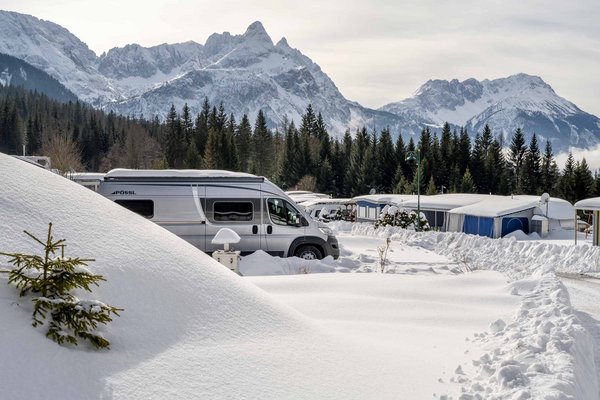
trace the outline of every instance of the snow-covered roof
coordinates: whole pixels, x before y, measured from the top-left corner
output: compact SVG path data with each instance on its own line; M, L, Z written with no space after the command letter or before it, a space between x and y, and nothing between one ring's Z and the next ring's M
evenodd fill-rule
M68 174L68 178L75 181L96 181L103 180L105 175L105 173L93 172L76 172L74 173Z
M13 155L11 156L20 160L45 169L50 170L50 158L45 156L27 156Z
M386 194L374 194L372 195L363 195L352 198L355 202L362 201L367 201L372 203L387 204L395 204L399 205L405 202L414 198L416 202L417 195ZM428 196L422 195L421 194L421 200Z
M320 199L328 199L331 197L327 194L319 193L308 192L301 194L294 194L294 192L286 192L287 195L298 204L304 204L305 202ZM291 193L293 194L288 194Z
M353 203L355 202L351 199L344 199L324 198L320 198L318 199L308 200L301 203L305 207L309 207L319 205L341 204L348 204Z
M314 193L310 191L306 191L299 190L295 191L287 191L285 192L288 196L303 195L307 195L312 194Z
M451 193L453 194L443 194L427 196L421 196L420 203L420 209L449 210L459 207L470 205L490 198L490 195L482 194ZM417 208L417 198L416 197L403 203L403 206L414 208Z
M489 196L490 198L473 204L453 209L448 212L452 214L460 214L484 217L498 217L515 213L537 207L539 202L535 201L501 196Z
M574 208L572 204L566 200L559 198L554 197L550 197L546 208L546 204L538 204L540 208L541 213L551 219L560 220L572 220L574 217ZM517 199L537 201L539 203L541 196L525 195L516 195L512 197Z
M168 178L189 179L240 178L259 178L258 176L246 173L221 170L178 170L174 169L160 170L123 169L114 169L105 174L105 180L112 179L129 178L127 179L140 178L144 179L153 178L159 178L163 179Z
M582 200L579 201L575 203L574 207L575 209L592 210L600 210L600 197L596 197L594 198L590 198Z

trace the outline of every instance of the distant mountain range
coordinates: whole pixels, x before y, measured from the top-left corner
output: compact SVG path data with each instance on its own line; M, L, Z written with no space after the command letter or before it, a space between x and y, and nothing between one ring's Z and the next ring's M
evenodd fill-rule
M260 22L252 23L243 35L233 35L227 32L210 36L204 45L192 41L175 44L164 44L147 48L134 44L112 49L98 57L83 42L59 25L30 16L13 12L0 11L0 52L20 59L54 78L81 99L97 107L127 115L164 118L172 103L180 110L186 102L193 113L198 112L205 97L213 104L223 103L239 120L245 112L253 121L259 110L263 110L271 127L278 126L286 118L298 123L308 104L322 113L330 133L339 137L346 129L367 126L370 130L389 126L395 136L400 132L406 137L418 134L425 125L437 131L446 120L456 127L465 126L473 136L487 123L507 141L518 126L529 136L534 132L544 139L551 140L555 150L563 150L571 146L587 148L600 144L600 120L559 96L539 77L520 74L501 79L478 81L472 78L462 82L438 80L427 81L413 97L373 110L346 99L321 68L298 50L291 47L284 38L274 44ZM0 84L16 83L5 79Z

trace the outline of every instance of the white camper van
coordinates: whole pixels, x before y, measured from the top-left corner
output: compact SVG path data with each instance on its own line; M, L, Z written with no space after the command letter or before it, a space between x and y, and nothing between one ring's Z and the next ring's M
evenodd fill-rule
M308 259L319 259L330 255L337 259L339 255L338 242L329 228L311 218L278 187L265 178L249 174L216 170L138 170L116 169L106 174L98 189L100 194L162 226L205 252L210 253L219 248L210 241L221 228L229 228L237 232L242 240L235 246L243 255L262 249L270 254L283 257L296 256Z

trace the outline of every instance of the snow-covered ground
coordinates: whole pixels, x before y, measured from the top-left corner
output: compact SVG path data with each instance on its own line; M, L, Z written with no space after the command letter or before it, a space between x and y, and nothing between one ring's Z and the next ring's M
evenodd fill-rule
M597 399L599 395L597 363L600 340L598 320L572 308L568 291L554 273L598 275L600 271L600 249L588 245L566 246L566 239L556 232L545 242L541 240L491 239L457 233L420 233L394 228L376 230L369 224L350 225L343 223L331 225L338 233L342 249L341 259L314 262L328 265L329 271L358 272L380 271L379 248L390 238L389 262L384 269L389 275L369 274L389 279L400 274L399 280L410 288L419 286L412 279L426 279L431 292L420 286L416 292L433 302L439 301L435 293L443 293L443 278L450 276L458 286L453 289L454 299L464 306L472 303L460 298L464 291L471 293L473 289L459 278L496 270L508 283L503 287L513 295L513 308L508 316L499 307L486 314L488 327L473 333L465 332L464 343L451 343L471 355L467 364L458 356L450 357L456 365L451 374L438 376L438 383L450 383L455 385L432 385L432 380L438 371L429 369L429 374L407 361L413 371L418 371L441 398L447 395L462 399L561 399ZM329 292L313 282L303 292L301 283L285 277L263 277L250 279L283 301L327 326L339 326L342 333L356 330L342 329L347 314L344 301L319 301L319 297L349 300L348 306L353 311L353 299L364 308L365 299L379 297L371 293L365 294L358 288L339 290L331 283ZM439 321L426 306L413 304L408 307L414 314L395 311L399 318L389 314L383 318L389 325L397 324L400 332L394 333L399 348L411 347L411 331L403 329L403 324L427 326L429 318ZM299 260L271 258L272 274L290 274L311 272L311 263ZM456 320L448 325L455 329L466 326L454 313L449 301L444 298L442 314ZM415 303L421 298L409 289L398 284L398 292L391 296L399 301L392 308L399 308L404 290ZM247 256L240 267L252 271L259 258ZM435 335L417 335L417 344L436 343ZM577 297L582 303L576 306L598 309L594 299ZM361 312L353 312L367 332L380 332L360 318ZM486 304L486 295L477 292L475 304ZM470 310L463 314L472 322L477 321L477 313ZM421 356L431 361L437 354L424 351L421 346ZM376 315L382 311L375 305L366 315ZM380 286L374 291L384 298L387 291ZM276 263L295 266L291 268L273 268ZM482 283L479 287L489 295L489 289ZM394 354L393 346L387 346L388 354ZM367 340L376 334L364 335ZM409 392L401 392L410 398Z
M369 225L334 224L342 249L340 260L310 261L274 258L259 252L242 260L239 271L250 276L238 277L201 252L161 228L70 181L0 154L0 222L0 251L32 251L36 245L22 233L23 228L42 236L51 220L57 236L68 239L67 254L97 259L89 268L108 279L90 294L80 293L81 298L95 298L126 310L101 332L111 343L111 350L97 352L83 345L73 349L45 339L43 328L31 328L31 303L3 282L7 278L0 274L0 360L0 398L121 399L205 398L350 399L598 399L598 323L593 286L571 306L570 294L554 272L600 274L600 249L512 239L495 240L462 234L420 233L390 229L373 230ZM389 237L390 242L383 274L379 254ZM6 267L6 258L0 258L0 266Z

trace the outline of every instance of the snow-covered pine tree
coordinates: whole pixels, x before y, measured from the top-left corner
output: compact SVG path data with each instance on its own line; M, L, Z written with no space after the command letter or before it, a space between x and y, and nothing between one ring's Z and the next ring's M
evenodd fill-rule
M64 252L66 245L66 239L54 240L52 233L52 223L49 223L47 237L44 242L27 231L23 232L43 247L42 255L32 255L20 253L0 253L2 255L10 257L9 263L14 265L13 269L0 271L8 275L8 283L17 286L20 296L34 295L33 327L45 325L46 317L50 314L46 336L60 344L67 343L77 345L79 339L88 340L95 348L109 348L109 342L100 335L94 332L99 324L106 324L112 321L112 315L118 315L122 310L95 300L80 300L70 292L79 288L91 293L91 286L106 280L100 275L93 274L85 267L94 259L86 259L65 257ZM56 255L60 251L60 256Z
M512 138L509 148L509 161L512 172L511 177L512 175L511 190L514 192L521 193L523 188L522 177L522 170L526 152L525 139L523 134L520 128L517 128Z

